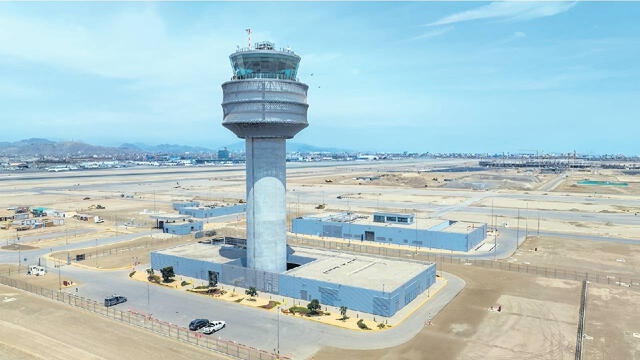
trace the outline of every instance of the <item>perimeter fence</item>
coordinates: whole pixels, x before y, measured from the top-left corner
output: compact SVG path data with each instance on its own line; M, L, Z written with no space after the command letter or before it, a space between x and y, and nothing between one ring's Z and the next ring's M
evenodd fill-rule
M34 285L22 280L4 276L0 276L0 283L18 289L97 314L127 324L151 331L157 334L193 345L218 353L234 358L245 360L260 360L291 359L290 357L271 353L232 341L218 338L189 330L180 326L154 318L149 314L131 310L124 311L111 307L106 307L101 303L91 299L60 291L45 288Z
M596 283L621 286L640 291L640 278L634 278L624 274L596 272L584 272L575 270L552 267L545 267L522 263L518 263L501 260L493 260L466 258L450 254L439 254L423 252L417 249L397 248L369 245L360 241L342 242L304 237L298 237L290 236L288 240L290 245L303 246L378 256L416 260L436 263L440 270L446 271L446 264L474 266L505 271L510 271L530 274L549 278L580 281L588 281Z

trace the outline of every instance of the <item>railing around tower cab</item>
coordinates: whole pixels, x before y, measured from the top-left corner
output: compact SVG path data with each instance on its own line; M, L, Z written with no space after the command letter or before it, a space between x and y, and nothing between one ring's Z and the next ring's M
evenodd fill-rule
M270 79L287 80L294 81L298 82L298 78L293 76L279 73L248 73L250 74L238 75L233 75L232 80L256 79Z

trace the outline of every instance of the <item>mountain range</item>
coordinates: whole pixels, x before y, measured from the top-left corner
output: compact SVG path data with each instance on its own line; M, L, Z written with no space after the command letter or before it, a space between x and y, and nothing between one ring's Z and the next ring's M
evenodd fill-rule
M161 153L165 154L202 153L214 153L218 151L206 147L170 144L150 145L142 143L126 143L116 147L94 145L76 141L55 141L39 138L31 138L13 142L0 142L0 155L5 156L106 156L148 153L157 154ZM287 145L287 152L344 152L348 150L320 147L305 144L293 143L288 142ZM238 142L225 147L232 152L244 152L245 147L244 142Z

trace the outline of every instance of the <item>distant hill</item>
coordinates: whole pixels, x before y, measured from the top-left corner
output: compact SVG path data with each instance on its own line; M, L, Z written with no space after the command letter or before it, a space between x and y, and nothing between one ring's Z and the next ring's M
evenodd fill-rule
M0 142L0 155L9 156L89 156L102 156L115 155L132 152L125 149L90 145L82 142L67 141L61 142L55 142L50 140L37 138L33 138L12 142Z
M205 147L191 146L171 144L149 145L141 143L124 143L119 148L132 150L140 152L153 153L211 153L216 151Z
M38 138L32 138L13 142L0 142L0 155L5 156L70 156L77 157L106 156L149 153L156 154L212 153L217 151L206 147L170 144L150 145L142 143L126 143L116 147L102 146L98 146L76 141L63 141L59 142ZM321 147L297 143L287 142L287 152L348 152L348 150L326 147ZM238 142L233 144L226 146L231 152L245 152L245 142Z

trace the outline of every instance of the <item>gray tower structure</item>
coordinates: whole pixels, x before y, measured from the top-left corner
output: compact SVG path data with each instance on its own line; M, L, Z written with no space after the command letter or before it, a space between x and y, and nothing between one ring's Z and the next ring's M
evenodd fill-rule
M286 271L287 263L286 232L286 139L290 139L307 126L307 85L298 81L297 74L300 57L290 50L275 50L273 43L261 42L251 48L239 49L230 56L233 72L233 79L222 84L223 94L223 126L232 131L239 137L246 140L246 188L247 204L246 211L247 233L247 267L278 273Z

